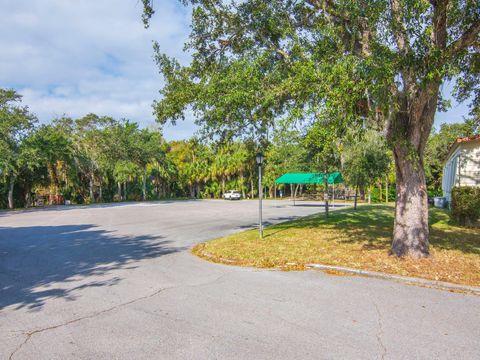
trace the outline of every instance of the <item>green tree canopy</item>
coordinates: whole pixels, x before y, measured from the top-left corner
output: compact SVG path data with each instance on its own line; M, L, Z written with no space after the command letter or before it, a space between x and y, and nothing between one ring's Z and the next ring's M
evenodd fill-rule
M320 112L340 126L359 124L384 131L394 153L396 167L397 195L396 217L392 249L396 255L428 256L428 209L423 157L437 107L443 108L448 104L441 98L440 85L447 80L457 79L459 100L473 92L478 93L478 54L480 23L480 7L477 0L448 1L402 0L355 1L349 0L249 0L238 2L215 0L184 1L193 6L192 29L186 48L192 55L192 61L186 66L162 53L156 44L156 60L165 79L165 85L161 90L162 98L155 103L155 112L159 122L174 121L183 118L187 110L192 109L198 120L209 131L218 134L264 137L278 119L317 120ZM142 0L145 6L144 20L147 24L154 11L150 0Z
M370 187L374 185L378 179L388 175L389 167L392 158L388 155L387 147L384 140L377 132L369 131L363 136L346 144L343 154L344 158L343 165L343 173L347 182L356 188L361 187Z
M26 106L20 106L21 96L13 90L0 89L0 176L9 181L8 200L9 209L14 207L13 194L16 179L23 167L32 167L27 155L28 151L22 145L23 141L29 134L33 128L37 118L31 114Z

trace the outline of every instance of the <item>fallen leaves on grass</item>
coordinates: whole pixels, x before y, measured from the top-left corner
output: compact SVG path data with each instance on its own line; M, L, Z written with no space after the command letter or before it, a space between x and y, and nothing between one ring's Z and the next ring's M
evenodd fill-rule
M322 214L272 226L266 229L264 239L259 239L257 231L249 231L232 235L197 245L193 250L194 254L212 261L242 266L250 266L264 268L278 268L284 270L304 270L306 264L315 263L339 266L442 281L474 286L480 285L480 229L469 229L456 226L450 222L448 215L442 210L430 209L430 245L431 256L425 259L399 258L389 255L391 236L393 228L393 208L389 206L362 206L357 211L346 209L332 212L328 219Z

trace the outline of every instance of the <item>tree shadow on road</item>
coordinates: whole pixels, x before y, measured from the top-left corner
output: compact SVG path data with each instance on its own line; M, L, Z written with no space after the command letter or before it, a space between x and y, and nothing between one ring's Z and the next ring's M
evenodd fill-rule
M0 227L0 310L8 306L13 306L17 309L26 307L32 310L39 310L48 299L59 298L74 300L80 291L85 288L111 286L122 280L118 277L100 278L115 269L127 269L135 267L134 262L146 258L153 258L183 250L183 248L170 246L170 241L163 240L162 236L122 236L97 228L93 225L78 225L14 227Z

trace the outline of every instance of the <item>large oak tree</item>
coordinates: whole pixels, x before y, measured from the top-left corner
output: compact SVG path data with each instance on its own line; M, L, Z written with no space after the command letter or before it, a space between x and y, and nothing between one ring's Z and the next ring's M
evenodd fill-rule
M465 99L472 91L478 96L480 9L479 0L248 0L242 1L192 0L183 2L193 8L191 33L185 49L193 56L189 65L183 65L162 53L159 47L155 45L156 59L166 83L161 90L162 97L154 106L159 122L175 121L184 117L186 112L192 110L204 128L222 136L234 133L247 134L260 134L271 128L279 118L314 120L318 118L334 119L338 126L347 126L355 122L362 122L364 126L382 129L393 151L396 167L397 195L392 250L395 255L420 257L429 256L427 196L423 163L424 151L437 109L445 106L440 89L445 82L454 79L458 81L458 94ZM144 20L147 25L154 11L151 0L143 0L145 7Z

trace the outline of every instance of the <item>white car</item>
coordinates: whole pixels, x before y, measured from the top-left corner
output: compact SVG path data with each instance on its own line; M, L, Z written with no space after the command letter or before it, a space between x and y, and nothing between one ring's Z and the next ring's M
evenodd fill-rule
M226 200L239 200L241 199L241 195L240 191L234 190L230 190L223 194L223 198Z

